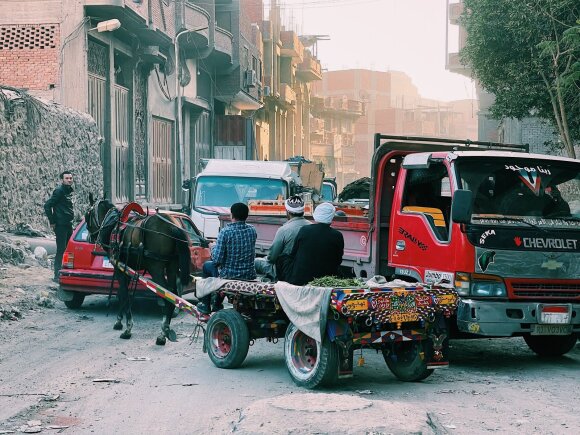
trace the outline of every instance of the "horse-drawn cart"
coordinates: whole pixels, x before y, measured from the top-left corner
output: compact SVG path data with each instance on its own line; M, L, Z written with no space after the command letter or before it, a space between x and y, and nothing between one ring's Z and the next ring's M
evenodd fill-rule
M215 291L226 297L233 307L221 310L209 316L200 313L194 305L140 275L139 279L148 288L206 324L204 338L204 347L215 366L221 368L236 368L242 364L253 341L260 338L276 341L280 338L285 337L284 351L285 362L291 377L297 385L309 388L332 384L339 379L352 376L355 352L364 348L371 348L382 352L387 365L397 378L404 381L419 381L431 375L434 369L448 366L446 355L447 332L445 319L456 310L458 297L453 289L435 285L396 286L369 288L340 288L298 287L283 283L267 283L212 279L196 279L197 297ZM123 264L117 264L125 273L135 276L135 272Z

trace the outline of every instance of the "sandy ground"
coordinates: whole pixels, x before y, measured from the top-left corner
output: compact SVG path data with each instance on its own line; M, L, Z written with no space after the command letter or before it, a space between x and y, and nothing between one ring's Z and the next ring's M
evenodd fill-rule
M275 344L260 340L255 343L242 367L235 370L218 370L202 351L200 340L191 342L189 337L195 325L192 317L182 313L173 322L179 341L160 348L154 344L161 322L160 309L154 301L137 300L134 309L136 323L132 340L121 340L112 328L115 316L115 302L109 310L104 296L89 296L80 310L70 310L55 298L55 284L50 281L52 272L47 268L10 266L0 271L0 305L16 307L21 315L0 319L0 431L84 434L203 433L283 434L344 433L361 434L476 434L493 432L511 434L577 434L580 427L579 404L580 346L562 358L540 359L531 352L521 339L456 340L451 343L451 367L437 372L421 383L401 383L388 371L381 356L372 351L364 351L365 365L355 368L355 376L329 389L310 391L295 387L284 366L282 342Z

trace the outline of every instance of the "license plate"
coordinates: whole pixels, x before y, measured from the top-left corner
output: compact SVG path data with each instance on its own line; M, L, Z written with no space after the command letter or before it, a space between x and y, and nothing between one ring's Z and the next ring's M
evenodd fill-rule
M540 307L540 316L539 323L544 324L570 324L570 306L566 305L544 305Z
M419 321L419 314L417 313L395 313L390 316L388 320L392 323L409 322Z
M108 258L109 257L103 257L103 260L102 267L108 269L112 269L114 268L112 264L110 262Z
M570 335L572 332L572 325L551 325L534 324L532 327L531 335Z
M351 311L363 311L368 309L369 307L368 302L365 298L365 300L347 300L345 304L347 308Z

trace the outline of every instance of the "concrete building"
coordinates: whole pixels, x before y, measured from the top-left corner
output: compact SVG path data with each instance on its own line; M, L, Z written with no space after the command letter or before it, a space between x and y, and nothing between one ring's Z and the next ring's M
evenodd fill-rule
M198 158L226 154L219 146L232 146L223 137L232 137L239 142L239 135L231 133L239 123L260 107L259 87L261 64L261 36L244 13L259 7L254 0L0 0L0 83L29 90L31 94L44 97L93 116L104 139L100 153L102 162L105 194L117 203L133 200L176 209L181 205L181 182L196 173ZM254 134L245 134L242 146L253 148ZM103 29L102 23L117 19L121 25Z
M310 160L324 164L325 177L335 177L338 191L342 191L343 186L363 176L357 170L356 162L357 158L354 141L355 123L364 113L364 106L362 102L344 97L325 97L312 96L311 101L311 110L313 116L310 120Z
M265 106L257 113L258 159L279 160L298 155L310 157L310 114L311 82L322 79L322 70L320 62L302 42L297 33L292 30L287 30L281 25L280 8L275 0L271 4L268 20L262 21L261 28L264 44L264 77L262 93Z
M424 136L475 139L477 128L474 101L468 100L442 102L422 98L409 76L402 72L394 71L384 72L360 69L324 72L322 82L314 84L314 92L321 96L342 98L364 102L365 112L355 123L354 146L356 155L355 172L361 176L369 176L371 161L374 149L374 134L378 133L395 135Z

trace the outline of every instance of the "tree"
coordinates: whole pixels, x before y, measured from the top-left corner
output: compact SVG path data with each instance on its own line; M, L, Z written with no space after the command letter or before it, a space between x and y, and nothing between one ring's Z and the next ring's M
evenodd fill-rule
M532 115L549 121L558 132L560 145L570 157L576 158L574 146L580 139L580 2L576 0L464 0L465 8L460 21L467 33L466 45L461 52L462 63L470 66L474 76L485 90L495 95L496 99L490 110L493 118L500 119L510 117L521 119Z

